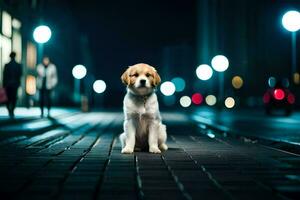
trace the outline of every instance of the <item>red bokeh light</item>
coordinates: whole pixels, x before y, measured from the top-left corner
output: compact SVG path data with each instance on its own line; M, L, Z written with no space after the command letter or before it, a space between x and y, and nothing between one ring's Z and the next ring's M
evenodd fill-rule
M295 100L295 98L293 94L289 94L287 98L287 99L290 104L294 104Z
M263 102L265 103L269 103L270 101L270 95L267 93L265 93L263 97Z
M275 89L274 92L274 98L278 100L280 100L284 99L285 95L284 91L281 89Z
M200 105L203 101L203 97L200 93L196 93L192 95L192 102L197 105Z

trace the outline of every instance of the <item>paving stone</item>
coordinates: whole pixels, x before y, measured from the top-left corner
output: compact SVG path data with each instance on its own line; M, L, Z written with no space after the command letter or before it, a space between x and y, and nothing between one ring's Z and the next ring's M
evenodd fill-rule
M266 199L299 199L300 193L300 174L299 170L300 162L299 156L268 148L258 144L244 143L236 139L227 137L210 138L202 134L207 132L196 127L190 123L168 124L169 150L160 154L152 154L148 152L136 152L130 155L121 154L121 145L117 135L121 132L122 120L119 114L88 113L79 115L85 119L79 126L77 120L64 120L72 127L67 135L58 139L54 137L45 137L54 132L55 127L34 137L22 137L20 141L7 140L11 142L6 145L0 143L0 195L6 199L12 198L19 199L153 199ZM93 127L89 124L98 124Z

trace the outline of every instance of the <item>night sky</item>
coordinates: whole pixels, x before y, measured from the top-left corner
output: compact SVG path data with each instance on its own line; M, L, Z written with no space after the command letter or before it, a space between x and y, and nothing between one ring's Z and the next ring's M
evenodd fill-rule
M61 78L72 80L70 73L71 68L76 64L81 63L87 66L91 77L95 79L104 79L111 91L124 91L124 88L120 81L120 77L123 71L129 66L137 63L144 62L155 66L162 74L164 64L163 55L164 48L179 45L184 45L194 49L196 42L196 1L182 1L178 0L172 1L139 1L135 0L127 1L100 1L92 0L82 1L76 0L74 1L50 0L48 1L41 1L40 8L40 14L43 20L53 27L53 37L46 48L46 53L53 56L53 60L60 68L60 74ZM84 36L86 43L82 46L82 39ZM182 73L177 70L177 74Z
M151 1L135 1L87 1L88 3L84 4L80 1L76 1L72 6L80 28L82 32L88 36L89 43L95 69L95 73L100 76L107 75L108 71L112 71L115 73L120 73L124 67L140 62L150 63L156 66L161 65L161 51L164 46L173 45L179 43L192 43L195 39L195 1Z
M95 79L102 79L106 81L111 94L117 97L124 88L120 81L120 76L127 66L140 62L144 62L157 67L164 81L179 75L189 81L187 95L197 90L201 92L216 92L217 85L213 84L218 80L215 76L208 82L197 81L194 71L197 65L205 63L210 65L209 60L216 54L222 53L230 58L230 67L225 78L225 87L230 95L233 94L231 79L234 75L243 75L246 84L238 94L242 96L255 96L260 97L266 88L266 81L269 76L285 77L289 75L289 67L291 63L291 50L290 34L281 27L280 16L288 9L300 9L300 1L292 0L266 0L262 1L232 0L217 0L207 1L207 8L202 5L202 1L190 0L184 1L180 0L124 1L104 1L88 0L84 1L48 0L41 3L41 16L54 30L53 36L46 49L60 68L60 76L72 81L70 70L76 64L81 63L86 65L91 77ZM200 54L207 50L207 58L203 60L199 59ZM207 23L202 23L203 18L207 18ZM207 40L203 38L204 33L208 35ZM300 40L298 36L297 46L300 46Z

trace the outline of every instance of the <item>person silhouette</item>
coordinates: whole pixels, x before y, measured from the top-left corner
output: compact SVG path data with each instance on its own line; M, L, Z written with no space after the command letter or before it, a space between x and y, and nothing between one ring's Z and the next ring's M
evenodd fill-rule
M57 77L57 73L56 66L52 63L51 63L49 58L48 56L44 56L42 63L37 66L37 72L38 76L37 77L37 88L39 89L40 93L40 101L41 117L45 116L44 115L44 108L45 104L46 104L48 111L48 117L50 116L51 100L51 95L52 91L55 87L56 86L58 81Z
M15 57L16 57L16 53L11 51L10 55L9 55L11 59L9 63L8 63L4 66L3 77L3 88L4 86L6 92L7 98L6 106L10 117L14 119L14 111L16 106L17 98L17 91L20 85L21 81L20 82L22 75L22 65L16 62Z

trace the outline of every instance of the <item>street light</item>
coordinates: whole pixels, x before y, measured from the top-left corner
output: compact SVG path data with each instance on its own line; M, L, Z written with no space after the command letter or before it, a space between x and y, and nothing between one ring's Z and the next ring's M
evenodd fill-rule
M211 64L214 70L218 72L224 72L228 69L229 65L229 62L227 58L223 55L218 55L212 58ZM219 73L219 100L222 101L224 97L224 73Z
M196 70L196 74L199 79L202 80L208 80L212 77L213 73L213 71L211 67L209 65L205 64L202 64L198 66Z
M38 43L38 48L37 59L39 63L42 59L44 48L44 44L50 40L51 36L52 35L51 30L48 26L44 25L40 25L35 28L33 32L33 36L34 40Z
M243 82L244 82L241 76L234 76L232 79L232 85L235 89L239 89L243 86Z
M282 24L285 29L291 32L295 32L299 30L300 28L300 13L298 11L292 10L293 11L289 11L284 14L282 18Z
M72 70L72 74L75 79L74 86L74 98L75 102L79 102L80 100L80 80L86 76L87 72L87 70L85 66L79 64L79 65L74 66Z
M74 66L72 70L72 74L75 79L81 79L85 77L87 72L86 67L82 65L79 64L79 65Z
M93 90L97 93L99 94L104 92L106 89L106 83L102 80L96 80L93 85Z
M102 93L104 93L107 87L106 83L104 82L106 81L100 80L96 80L93 84L93 89L95 93L94 92L92 96L93 100L93 104L95 105L98 105L102 107L103 107L104 99L104 97Z
M230 109L234 107L235 105L235 101L233 97L228 97L226 98L224 103L226 107Z
M229 66L229 62L227 58L225 56L221 55L218 55L214 57L213 58L211 62L211 64L214 70L218 72L222 72L226 71Z
M34 39L36 42L41 44L46 43L50 39L52 34L50 28L48 26L44 25L41 25L37 27L34 30L33 35Z
M296 33L300 28L300 14L298 11L292 10L285 13L282 18L282 24L284 28L290 32L291 32L292 51L292 67L291 76L293 80L294 76L294 74L296 74L297 69L296 59L297 61L296 54ZM296 82L294 78L294 84Z
M191 98L188 96L182 96L180 99L180 105L185 108L190 106L191 104Z
M176 89L174 83L171 82L171 81L167 81L163 83L162 83L160 87L160 90L162 94L166 96L170 96L174 94Z
M213 95L209 95L207 96L206 96L205 100L207 105L212 106L216 104L217 100L215 96Z

